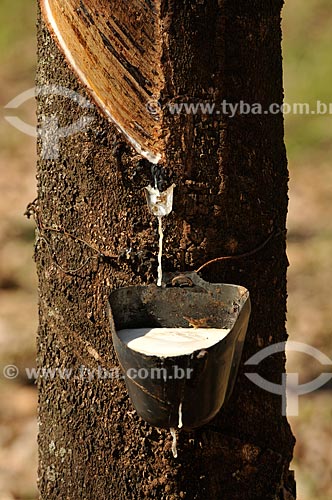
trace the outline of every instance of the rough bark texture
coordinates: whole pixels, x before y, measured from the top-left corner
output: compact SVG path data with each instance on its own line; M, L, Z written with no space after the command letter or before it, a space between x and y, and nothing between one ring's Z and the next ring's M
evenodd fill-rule
M95 120L88 130L63 139L58 160L39 159L37 213L40 225L66 231L98 248L103 255L98 256L90 247L60 232L43 229L35 247L40 286L40 325L38 337L38 365L44 367L71 369L73 376L39 380L40 457L39 484L42 500L144 499L173 500L179 499L250 500L290 499L295 495L292 475L288 472L294 441L285 417L281 416L281 398L263 391L247 380L242 365L232 398L210 424L192 433L179 433L178 459L172 458L170 433L152 428L139 419L129 401L123 380L97 378L98 367L110 369L117 366L107 315L107 299L111 289L127 285L155 282L157 265L157 221L149 214L142 189L150 182L150 164L138 156L114 127L95 111ZM283 140L282 115L237 115L233 118L220 115L169 115L165 119L171 132L167 139L167 159L164 165L170 180L176 183L174 210L165 221L165 271L196 269L207 260L223 255L244 253L259 246L271 232L284 230L287 210L287 165ZM264 106L283 102L280 16L281 0L193 1L164 1L161 13L167 35L164 40L166 86L161 103L169 101L260 102ZM252 313L242 360L269 344L286 340L285 320L287 262L284 233L278 234L260 251L248 258L215 263L204 270L201 276L210 281L242 284L250 290ZM38 85L60 85L86 95L53 42L41 20L38 27L39 47ZM91 109L83 109L66 97L39 97L39 116L57 114L60 126L66 126L85 114L91 116ZM263 362L259 373L269 380L280 383L285 361L283 355L276 355ZM81 376L83 366L96 371L93 381ZM75 272L89 256L88 264Z

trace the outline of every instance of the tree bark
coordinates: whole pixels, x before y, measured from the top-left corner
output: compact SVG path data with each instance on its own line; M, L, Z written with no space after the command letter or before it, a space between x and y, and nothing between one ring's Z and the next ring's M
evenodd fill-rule
M38 336L38 366L72 370L68 376L39 377L39 487L42 500L149 499L281 500L295 498L293 479L289 469L294 442L287 420L281 415L281 397L263 391L248 380L242 363L232 397L211 423L191 433L181 432L178 438L178 459L172 458L170 433L149 426L138 417L129 401L123 380L103 378L100 372L117 367L107 314L108 297L111 290L122 286L157 282L157 220L149 213L142 188L150 183L150 164L136 153L112 124L94 110L94 122L90 128L61 140L59 158L47 159L41 153L38 165L38 198L33 207L39 229L35 255L40 287L40 324ZM280 16L282 0L228 1L204 0L163 2L161 12L164 29L164 57L165 87L161 96L166 135L164 167L168 181L176 184L173 212L164 220L165 246L163 261L165 271L193 270L208 261L220 256L246 253L260 246L272 232L276 233L261 250L241 259L216 262L202 270L202 277L208 281L240 284L250 289L252 314L242 357L243 361L267 345L286 340L286 273L285 230L288 176L281 114L237 114L232 118L222 113L173 115L167 106L168 102L259 102L266 109L270 103L283 103ZM66 63L39 16L38 31L38 86L55 85L71 89L89 98ZM38 115L41 124L43 115L56 115L59 125L64 128L84 115L91 116L91 109L83 109L66 97L39 96ZM259 369L263 377L278 384L285 369L285 355L277 354L265 361Z

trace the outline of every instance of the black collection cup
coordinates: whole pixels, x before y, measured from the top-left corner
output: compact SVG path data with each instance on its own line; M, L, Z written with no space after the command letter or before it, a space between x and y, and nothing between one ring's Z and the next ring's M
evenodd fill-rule
M201 279L197 273L184 273L173 278L169 286L159 288L155 285L141 286L130 286L112 291L109 298L111 314L110 319L113 341L119 363L123 371L129 395L138 414L151 425L164 428L176 427L188 430L202 426L211 420L218 412L233 390L240 361L251 309L248 289L241 286L226 284L212 284ZM174 327L187 328L189 325L230 330L221 340L207 348L197 350L187 355L172 356L148 355L135 351L127 346L119 336L117 331L134 328Z

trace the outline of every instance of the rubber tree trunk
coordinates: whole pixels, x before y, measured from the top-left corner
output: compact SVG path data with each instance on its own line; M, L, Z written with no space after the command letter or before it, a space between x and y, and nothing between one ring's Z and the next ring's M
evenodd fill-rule
M112 289L127 285L157 282L157 220L148 212L142 188L150 182L150 165L135 152L117 130L95 110L81 107L71 99L48 91L39 97L39 123L43 127L39 143L38 198L33 207L39 227L36 251L40 296L40 326L38 336L38 367L55 369L55 376L39 376L39 486L42 499L94 500L163 499L265 500L295 498L294 482L289 469L294 443L286 418L282 416L280 396L263 391L247 379L243 362L265 346L285 340L286 276L285 229L288 175L281 114L236 114L233 118L221 112L171 115L166 102L196 102L261 103L265 110L270 103L283 103L280 15L282 0L233 1L199 0L164 2L162 12L164 35L164 69L166 84L161 100L165 110L166 158L164 165L169 181L176 184L173 212L164 220L165 232L164 271L193 270L215 257L246 253L260 246L272 232L277 232L261 250L241 259L216 262L202 270L202 277L208 281L241 284L250 289L252 313L238 378L232 398L211 423L192 433L180 432L178 439L178 459L172 457L170 434L165 430L156 430L140 420L129 401L123 380L106 376L116 366L107 314L108 295ZM40 87L53 85L86 95L39 18L38 28L39 58L37 82ZM54 133L45 123L67 127L81 117L95 117L92 125L57 142L59 152L48 151L47 144L54 144ZM280 384L286 356L282 353L270 357L257 368L266 380ZM100 250L99 254L81 240Z

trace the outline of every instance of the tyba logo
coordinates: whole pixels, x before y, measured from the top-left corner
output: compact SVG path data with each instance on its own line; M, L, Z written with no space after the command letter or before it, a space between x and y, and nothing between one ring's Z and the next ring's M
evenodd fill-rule
M37 128L25 122L16 116L5 116L6 121L20 131L30 136L40 138L42 147L40 158L50 160L59 158L60 144L60 140L87 129L95 119L93 115L85 115L80 117L73 123L66 126L60 126L59 121L59 117L56 113L48 116L41 115L41 125ZM6 105L4 109L17 109L28 100L32 98L46 96L60 96L70 99L83 109L93 109L94 107L88 100L74 91L61 86L51 85L47 85L28 89L17 96Z
M282 415L286 415L286 409L288 416L298 416L299 396L310 393L320 388L332 379L332 373L322 373L312 381L304 384L299 384L299 373L282 373L282 382L280 385L271 382L265 379L257 373L244 373L254 384L270 393L281 395L282 399ZM332 360L326 355L317 349L309 345L300 342L290 341L288 342L282 342L271 345L258 352L245 362L245 366L254 365L258 365L261 361L270 356L277 353L284 352L286 347L288 351L293 351L306 354L311 356L318 360L323 366L332 366Z

